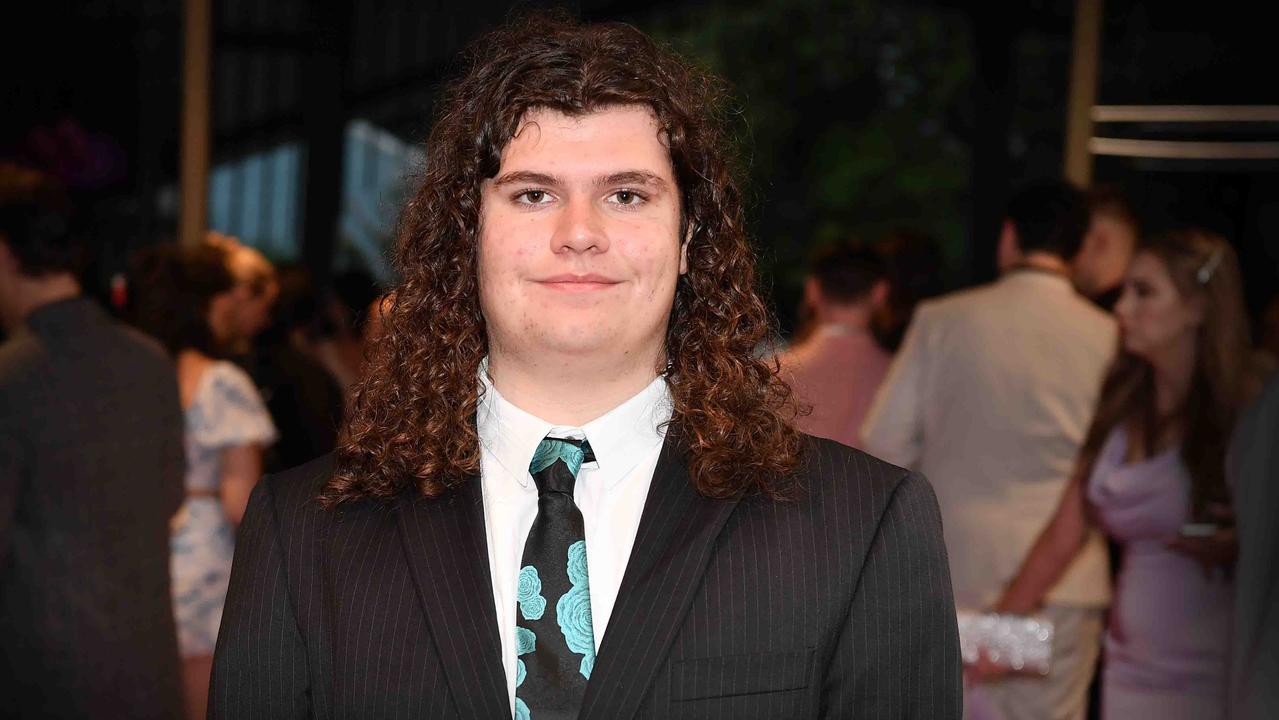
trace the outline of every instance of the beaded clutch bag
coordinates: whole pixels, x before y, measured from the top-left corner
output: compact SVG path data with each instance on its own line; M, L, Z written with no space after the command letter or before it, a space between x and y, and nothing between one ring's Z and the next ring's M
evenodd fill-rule
M958 615L958 625L962 657L965 664L975 663L978 659L980 649L985 649L988 660L1017 672L1047 675L1051 665L1054 626L1052 622L1038 617L991 613L979 613L960 611Z

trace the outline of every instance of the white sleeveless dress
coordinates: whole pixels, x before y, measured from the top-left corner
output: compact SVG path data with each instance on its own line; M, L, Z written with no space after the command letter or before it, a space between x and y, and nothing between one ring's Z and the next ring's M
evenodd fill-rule
M171 564L173 599L180 651L183 658L211 655L214 649L227 589L234 548L234 529L226 519L220 499L216 496L190 495L174 519L171 541ZM188 490L217 493L221 475L221 453L222 449L249 444L268 445L276 439L276 430L256 388L247 374L230 362L218 361L201 376L193 402L185 412L185 437L187 461L186 486Z

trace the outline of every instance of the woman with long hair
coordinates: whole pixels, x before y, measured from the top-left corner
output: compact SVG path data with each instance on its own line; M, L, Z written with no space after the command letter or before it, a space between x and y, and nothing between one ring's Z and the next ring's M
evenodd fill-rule
M1130 265L1116 310L1122 333L1122 348L1105 381L1097 410L1074 474L1055 513L995 609L999 612L1030 614L1072 560L1094 524L1122 546L1122 561L1105 642L1102 706L1103 718L1213 719L1224 715L1232 594L1229 572L1236 550L1223 460L1236 416L1248 392L1249 343L1239 270L1234 252L1224 239L1200 230L1179 231L1141 245Z
M235 336L236 282L229 269L226 250L206 243L193 248L157 247L139 259L138 324L164 344L177 364L180 396L184 411L187 464L186 485L187 498L172 522L171 559L172 588L188 718L204 718L212 659L232 564L234 531L244 513L252 489L261 475L261 451L275 439L276 431L254 384L238 366L219 358L227 342Z

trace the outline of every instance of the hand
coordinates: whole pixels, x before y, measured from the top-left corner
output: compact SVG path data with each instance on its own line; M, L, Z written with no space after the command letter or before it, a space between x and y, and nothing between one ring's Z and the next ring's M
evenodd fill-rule
M980 648L977 662L964 665L964 675L969 685L974 685L999 681L1012 672L1008 666L992 661L984 648Z
M1238 546L1235 527L1221 528L1213 536L1203 537L1194 537L1180 536L1167 543L1167 546L1198 561L1202 567L1206 578L1210 578L1214 570L1219 567L1225 570L1227 576L1229 576L1238 553Z
M1023 598L1017 598L1014 593L1006 591L995 604L990 611L1003 615L1020 615L1027 616L1032 614L1039 610L1038 604L1029 602Z

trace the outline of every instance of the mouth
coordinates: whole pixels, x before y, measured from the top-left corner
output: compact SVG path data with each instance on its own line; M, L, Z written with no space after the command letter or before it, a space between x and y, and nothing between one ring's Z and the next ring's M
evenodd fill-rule
M553 290L564 292L590 292L604 290L620 284L620 281L596 274L562 274L535 281L539 284Z

